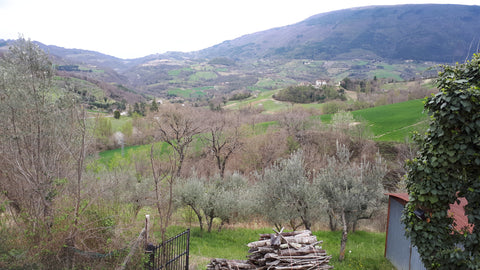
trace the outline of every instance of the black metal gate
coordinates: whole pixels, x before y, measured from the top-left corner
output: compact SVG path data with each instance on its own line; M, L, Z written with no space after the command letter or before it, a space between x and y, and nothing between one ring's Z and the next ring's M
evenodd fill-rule
M190 229L188 229L181 233L176 236L169 239L162 243L157 246L149 247L147 253L151 255L149 262L146 269L153 270L188 270L189 266L189 251Z

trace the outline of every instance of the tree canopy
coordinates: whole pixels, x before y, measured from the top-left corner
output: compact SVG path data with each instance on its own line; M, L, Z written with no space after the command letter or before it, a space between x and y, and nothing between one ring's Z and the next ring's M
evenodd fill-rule
M300 103L325 102L323 101L338 99L345 100L346 98L342 90L338 90L332 86L328 86L316 87L312 85L299 85L295 86L290 86L280 91L273 96L276 100L291 102Z

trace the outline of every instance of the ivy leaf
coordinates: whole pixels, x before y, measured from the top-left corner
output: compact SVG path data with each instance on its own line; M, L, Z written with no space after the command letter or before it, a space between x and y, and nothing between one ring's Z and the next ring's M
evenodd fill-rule
M429 196L429 199L430 203L434 204L438 202L439 200L437 196Z

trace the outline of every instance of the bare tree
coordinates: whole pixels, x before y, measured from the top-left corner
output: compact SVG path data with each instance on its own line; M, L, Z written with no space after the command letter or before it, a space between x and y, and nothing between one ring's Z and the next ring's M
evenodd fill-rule
M55 97L51 91L52 87L53 67L46 54L33 43L20 37L1 60L0 67L0 136L0 162L3 176L0 180L0 188L5 191L7 197L24 213L28 223L32 225L33 232L37 233L39 228L43 226L48 232L53 222L53 202L61 187L56 183L57 179L63 179L66 175L65 167L69 159L59 143L58 138L66 129L66 120L61 107L57 106Z
M286 132L272 130L268 130L264 133L253 136L248 136L245 140L243 147L244 151L241 152L239 163L237 167L241 172L245 174L256 171L260 171L270 166L281 157L288 156L288 151L286 143L287 137Z
M174 153L178 157L171 159L177 161L175 173L176 178L180 176L183 164L189 147L193 140L195 135L199 134L202 130L201 118L199 118L197 113L190 108L186 107L171 105L173 106L162 106L159 114L155 114L153 117L153 122L155 123L154 132L156 140L165 142L173 149Z
M228 114L224 112L212 112L206 116L206 125L205 129L209 132L202 136L202 140L205 144L209 151L214 157L219 171L220 177L224 178L227 161L230 159L233 154L241 148L243 144L241 140L240 123L238 117L238 115Z
M58 139L64 152L68 153L69 157L72 161L72 166L71 170L76 175L72 177L76 181L72 181L73 187L74 208L72 225L67 237L65 240L67 247L75 247L80 228L79 221L82 212L88 208L94 200L90 197L90 202L86 204L82 204L83 197L82 188L84 178L85 162L87 151L92 142L92 133L87 124L86 117L86 113L83 107L79 108L75 103L75 99L66 98L64 104L62 104L65 108L69 108L68 114L64 116L70 120L66 128L66 132L62 134ZM74 267L75 263L73 254L67 253L67 261L68 267ZM71 99L74 101L72 105Z
M299 136L299 133L303 131L307 128L309 121L309 117L312 114L305 109L301 107L293 107L287 111L283 112L279 116L279 122L280 126L285 127L289 135L295 137Z
M154 152L155 143L152 143L151 147L150 156L151 166L154 183L155 205L159 214L161 235L162 241L166 241L166 232L174 209L173 198L173 188L178 171L178 162L170 155L169 160L165 161L158 159Z
M188 148L193 141L195 136L201 132L201 124L200 119L191 108L173 105L171 106L162 106L159 113L153 115L155 141L152 144L150 154L151 169L154 182L155 204L160 217L160 228L163 241L165 240L167 228L174 209L173 190L175 180L181 176L182 167L186 157ZM168 157L165 157L164 153L155 153L154 149L156 141L164 142L171 148L171 152L168 152Z

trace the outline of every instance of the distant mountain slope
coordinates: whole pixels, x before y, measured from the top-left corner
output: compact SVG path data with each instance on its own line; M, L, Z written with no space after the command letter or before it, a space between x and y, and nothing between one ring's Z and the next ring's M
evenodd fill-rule
M56 82L58 86L64 87L67 82L77 93L82 93L82 97L89 102L95 102L100 98L105 98L110 102L113 100L120 101L124 99L133 102L144 100L142 95L129 88L128 82L128 78L122 75L121 72L141 62L141 59L125 60L97 52L93 51L78 49L69 49L52 45L46 45L37 41L33 42L48 54L57 69L57 74ZM6 40L0 39L0 56L8 51L10 46L16 41L12 40ZM99 89L104 92L99 94Z
M475 51L480 41L480 6L448 5L421 5L375 6L329 12L316 15L296 24L272 29L243 36L200 51L199 55L210 58L223 56L237 59L265 57L309 59L318 59L373 58L378 57L402 60L410 59L426 61L447 62L463 61Z
M88 81L103 89L107 98L135 102L150 96L191 100L203 104L214 98L231 95L237 92L258 92L282 88L301 83L311 83L318 79L327 79L333 84L347 77L358 79L378 77L399 81L435 76L436 71L427 69L439 63L462 62L478 50L480 43L480 6L424 4L424 5L373 6L322 13L295 24L246 35L196 52L173 52L151 55L135 59L121 59L97 52L78 49L69 49L38 43L40 47L50 54L54 63L62 68L60 75ZM7 50L11 40L0 40L0 55Z

